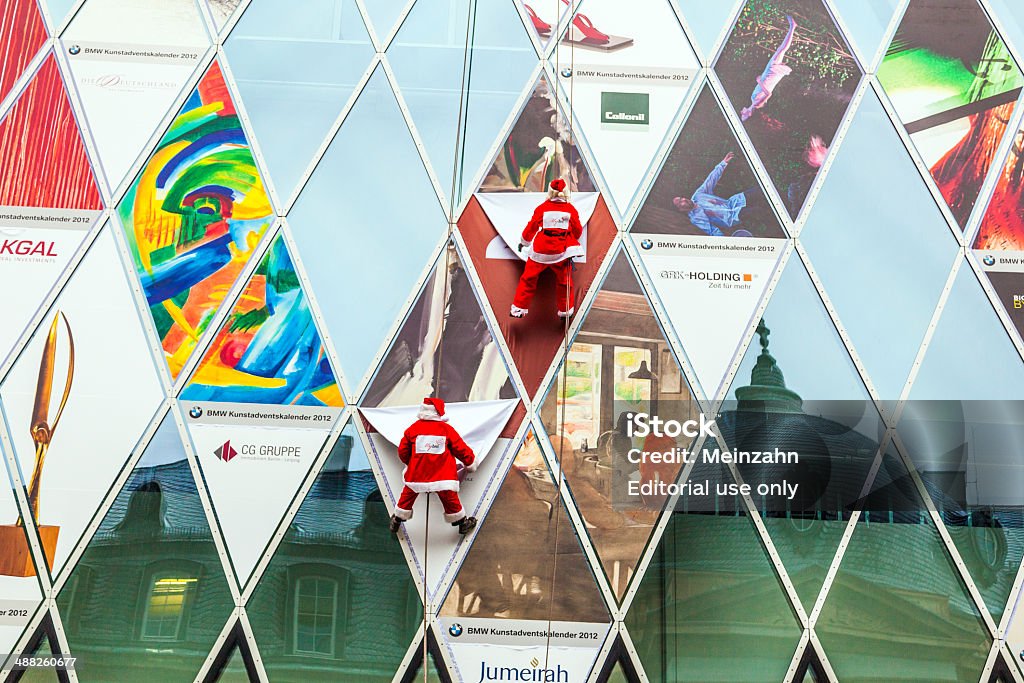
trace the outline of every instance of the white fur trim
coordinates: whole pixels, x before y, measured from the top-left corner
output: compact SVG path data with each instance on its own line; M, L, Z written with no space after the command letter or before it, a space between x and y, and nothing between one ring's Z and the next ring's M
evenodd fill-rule
M410 482L406 481L405 484L409 489L417 493L428 493L442 491L459 491L459 482L456 480L441 480L443 481L425 482Z
M413 511L404 509L396 506L394 516L404 521L411 519L413 515Z
M464 509L460 508L459 512L448 514L450 513L445 513L444 516L445 522L449 523L453 523L458 522L465 518L466 516Z
M561 253L553 254L542 254L538 253L531 247L528 255L530 259L543 264L554 264L569 259L583 256L586 254L581 246L570 246Z
M479 457L473 460L472 464L464 466L464 470L468 473L472 473L476 471L479 463Z
M567 311L564 312L560 311L557 313L558 317L563 318L568 318L573 315L575 311L574 306Z
M421 406L417 414L417 419L431 421L448 422L448 415L439 415L433 405L425 403L421 405Z
M524 317L528 314L529 310L525 309L512 305L510 309L510 316L519 318Z

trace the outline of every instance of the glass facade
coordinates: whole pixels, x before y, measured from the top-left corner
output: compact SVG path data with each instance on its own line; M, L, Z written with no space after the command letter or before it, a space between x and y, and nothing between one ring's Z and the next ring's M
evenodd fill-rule
M10 485L0 488L0 648L2 681L413 681L986 683L1024 681L1024 107L1024 8L1004 0L0 0L0 453Z

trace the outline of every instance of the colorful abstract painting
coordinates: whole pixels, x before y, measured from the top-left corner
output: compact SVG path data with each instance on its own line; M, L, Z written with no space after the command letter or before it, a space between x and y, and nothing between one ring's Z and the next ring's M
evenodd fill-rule
M0 125L0 206L10 206L97 210L102 208L100 196L79 130L54 58L49 56Z
M272 243L182 394L182 399L228 402L341 407L344 402L293 263L284 240L279 236Z
M133 258L172 375L176 378L275 216L218 63L214 62L179 112L118 208Z

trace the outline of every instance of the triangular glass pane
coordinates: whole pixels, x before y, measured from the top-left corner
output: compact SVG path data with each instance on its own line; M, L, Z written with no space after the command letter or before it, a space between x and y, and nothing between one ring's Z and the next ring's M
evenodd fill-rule
M368 407L416 405L429 395L448 402L485 401L517 398L516 391L465 268L453 242L439 258L380 366L361 403Z
M289 224L306 272L315 292L328 293L317 300L328 333L340 359L341 368L353 387L358 386L411 293L432 252L445 233L447 223L382 68L376 70L289 214ZM372 292L373 305L367 305L367 299L339 289L344 282L358 282L361 291ZM382 190L396 167L403 169L401 189ZM388 200L368 201L370 197L387 195ZM358 168L352 165L352 159L362 159ZM334 215L340 222L324 219Z
M690 447L692 438L649 435L645 438L632 438L623 432L624 416L636 410L664 419L687 420L695 418L700 409L688 387L679 366L624 251L618 254L569 349L566 367L559 370L539 413L565 474L565 479L582 517L613 593L621 601L668 496L655 487L674 483L683 465L682 461L632 463L627 452L636 447L648 452L666 453Z
M875 58L899 4L899 0L832 0L832 6L847 28L849 41L858 49L863 64L870 68Z
M262 412L241 413L231 410L216 411L190 404L188 428L199 464L240 586L244 586L285 512L327 439L333 417L330 413L306 412L302 408L282 414ZM309 420L316 420L315 425L293 426ZM239 486L240 479L245 481L245 486Z
M437 179L445 194L454 205L459 204L491 151L492 146L536 64L536 54L512 1L474 4L471 23L466 20L470 4L433 0L417 0L390 47L387 56ZM462 130L462 139L456 141L456 129ZM473 42L467 52L467 39Z
M98 210L102 208L99 192L55 58L50 54L0 124L0 206L35 207L88 210Z
M800 237L816 271L869 376L883 400L898 400L956 256L958 246L874 92L867 90ZM852 214L858 217L856 230L843 228ZM863 173L870 166L873 173Z
M552 673L562 669L568 680L586 680L609 628L609 615L579 539L560 498L557 482L548 468L536 436L530 430L496 496L490 513L482 524L452 588L441 607L439 625L456 667L463 679L471 679L491 666L544 667ZM547 639L544 635L520 635L499 645L473 636L473 629L506 629L513 624L529 633L553 631L570 636Z
M439 683L452 680L444 664L443 660L436 655L432 647L428 647L427 653L430 661L425 674L423 666L423 646L421 637L417 650L415 668L407 671L402 680L413 682L424 680ZM435 640L432 633L430 639L431 646L434 645ZM420 632L424 632L421 627Z
M227 661L217 675L217 683L249 683L250 681L240 648L238 646L234 646Z
M556 178L564 178L571 193L595 193L596 188L584 158L575 143L565 110L552 91L547 79L542 75L535 84L525 104L483 180L477 192L517 192L535 194L540 198L546 191L549 183Z
M365 452L352 424L346 427L299 508L246 607L263 663L271 679L285 683L346 680L390 681L422 623L423 611L421 599L407 566L399 543L388 533L388 509L379 492Z
M18 679L16 679L18 683L49 683L60 680L55 669L47 667L25 669ZM26 649L22 655L29 657L40 657L44 658L51 657L60 653L55 653L51 645L48 635L45 632L37 635L39 640L31 650Z
M182 400L342 408L344 401L310 308L310 304L282 234L277 234L271 243L181 394Z
M0 386L0 394L15 455L34 506L32 515L43 531L42 543L51 569L55 574L63 565L159 406L164 394L109 225L98 236ZM49 436L40 443L37 428L41 420ZM82 444L90 444L87 452L82 452ZM116 359L116 371L112 370L111 359Z
M914 382L910 396L911 400L999 401L1010 402L1022 398L1021 388L1024 384L1024 365L969 265L963 262L957 275ZM971 358L985 359L985 367L999 368L998 372L977 372L978 368L965 361L968 353ZM969 335L970 344L965 346L965 335Z
M705 83L673 145L631 228L633 233L714 236L786 237L785 232L772 208L760 183L711 88Z
M655 291L666 309L670 323L679 337L686 356L707 396L716 396L730 366L743 341L744 336L757 322L752 318L782 257L784 244L781 240L747 237L715 237L717 249L709 249L707 236L651 234L632 232L631 237L640 248L640 261L650 276Z
M179 1L154 3L126 3L119 0L87 0L62 35L59 45L67 55L72 77L81 100L85 120L92 134L98 159L111 188L119 186L163 119L178 101L183 87L198 65L210 42L197 1Z
M580 129L604 178L609 195L620 216L626 212L639 186L673 124L683 101L693 84L699 65L669 0L635 0L627 4L611 0L586 0L567 28L560 47L549 58Z
M607 683L631 683L630 679L627 676L624 671L621 663L616 662L607 680Z
M716 45L734 14L737 4L733 2L720 2L710 3L703 0L678 0L678 4L686 21L702 51L709 61L713 58Z
M625 622L650 681L661 683L689 681L703 683L710 680L738 680L767 683L782 680L787 672L800 631L769 559L738 495L726 489L736 483L723 466L706 463L702 454L694 468L632 602ZM719 445L709 440L704 447L712 452Z
M230 19L240 5L242 0L205 0L208 6L213 19L215 28L218 33L222 32Z
M43 45L47 38L47 31L35 0L8 0L0 10L0 34L5 37L0 49L0 101L6 98L14 84L24 72L25 68Z
M0 590L3 596L4 619L0 623L0 648L6 653L10 653L42 601L36 566L29 544L26 527L17 506L12 479L0 476L0 525ZM0 455L6 460L6 453L0 447Z
M1005 31L1005 38L1014 48L1024 47L1024 7L1012 0L988 0L988 7L1000 24L1000 28Z
M192 680L215 643L234 605L199 493L173 415L167 415L104 517L96 533L56 598L71 653L78 657L75 668L81 680L117 680L149 678L156 680Z
M791 216L795 219L802 207L845 115L861 77L860 67L822 0L779 0L771 3L760 0L747 0L715 64L715 69L733 106Z
M452 478L446 480L447 490L455 490L460 508L444 508L434 488L422 481L406 487L406 465L400 460L398 447L407 430L417 422L423 399L410 405L380 408L362 408L361 413L369 433L371 463L383 484L381 493L395 511L405 519L398 533L407 543L417 572L424 578L428 600L436 600L443 594L460 559L468 548L470 538L455 528L463 515L483 519L489 509L491 493L516 453L512 443L523 414L514 415L520 402L514 399L504 400L447 403L445 413L452 426L475 456L471 467L459 469L452 485ZM422 493L418 492L409 499L413 488L427 488Z
M363 5L378 39L382 43L387 39L404 9L410 4L410 0L363 0Z
M40 4L44 6L48 9L55 32L63 23L68 17L69 11L77 4L76 0L43 0Z
M953 214L962 228L970 216L1013 112L1024 78L1003 41L976 0L911 0L878 71L878 78Z
M273 211L222 73L216 60L203 76L117 208L131 253L172 377L178 376L273 219Z
M525 253L516 251L523 230L534 210L545 198L539 193L481 193L471 201L459 221L459 228L482 284L483 290L498 318L498 323L529 395L535 394L554 357L565 341L566 319L558 316L560 292L553 273L542 273L534 296L528 306L529 314L522 318L509 317L518 284L524 272ZM585 296L612 244L616 231L615 224L603 200L595 193L580 192L572 197L585 229L580 241L585 251L584 260L576 260L571 266L572 295L566 303L572 309L576 309Z
M800 487L789 494L755 497L767 529L806 610L811 611L842 537L853 501L857 500L879 447L878 440L885 428L810 279L797 258L793 258L785 270L742 361L717 422L727 445L735 451L765 450L798 453L799 462L738 466L745 482L753 486L784 482Z
M232 31L224 49L255 138L266 162L268 172L282 200L290 197L368 65L374 53L355 0L326 3L295 3L279 0L275 2L250 4Z
M966 592L955 567L919 497L914 484L897 456L887 454L869 493L857 504L861 514L815 628L838 679L889 680L896 671L902 680L922 682L979 680L991 642L972 600ZM850 624L874 624L870 631L851 630Z

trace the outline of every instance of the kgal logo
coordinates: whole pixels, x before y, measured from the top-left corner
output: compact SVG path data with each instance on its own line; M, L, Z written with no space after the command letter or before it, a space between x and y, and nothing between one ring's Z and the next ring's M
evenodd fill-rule
M58 257L55 247L55 242L51 241L15 239L4 239L0 244L0 255Z
M486 661L481 663L481 673L478 683L482 683L486 681L504 681L550 683L568 683L570 679L568 671L559 664L554 668L547 668L539 667L540 661L533 657L531 661L532 667L496 666L490 666Z

